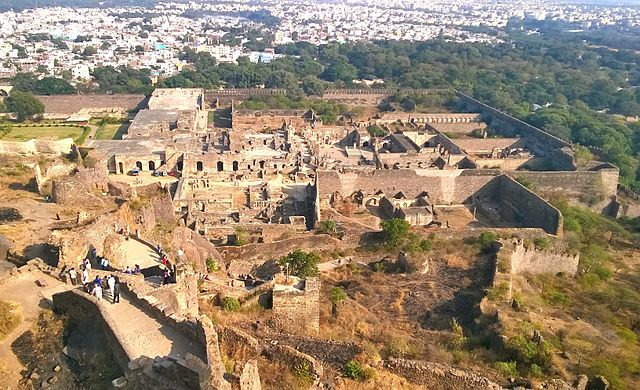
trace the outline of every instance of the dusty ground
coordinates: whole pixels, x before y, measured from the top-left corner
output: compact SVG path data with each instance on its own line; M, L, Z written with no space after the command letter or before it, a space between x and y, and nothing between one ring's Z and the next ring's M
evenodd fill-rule
M42 295L48 295L46 291L64 284L40 272L35 270L31 272L21 274L17 277L9 279L0 285L0 295L2 299L19 305L20 314L22 318L20 325L6 338L0 342L0 364L7 376L0 381L1 382L10 386L17 386L17 383L21 378L20 372L26 369L11 349L12 343L21 335L32 327L38 316L47 305L46 299ZM38 279L47 281L48 287L40 287L36 282Z

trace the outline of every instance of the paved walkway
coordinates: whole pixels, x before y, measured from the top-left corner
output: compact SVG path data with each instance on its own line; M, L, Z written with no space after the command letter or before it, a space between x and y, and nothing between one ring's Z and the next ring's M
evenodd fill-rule
M136 263L143 269L161 264L160 258L153 248L131 237L129 240L125 241L124 246L127 262L125 266L128 265L133 269Z
M136 358L144 355L153 358L157 356L167 356L184 357L188 351L206 362L206 354L203 346L194 342L171 327L163 324L133 303L126 294L122 294L119 303L114 304L110 303L110 297L102 301L102 303L115 321L120 333L124 335L122 342L127 344L135 354Z

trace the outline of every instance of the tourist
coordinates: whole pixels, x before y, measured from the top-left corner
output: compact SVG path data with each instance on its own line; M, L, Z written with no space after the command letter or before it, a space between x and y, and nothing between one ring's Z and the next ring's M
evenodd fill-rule
M132 274L132 272L131 268L127 265L125 271L124 269L124 273L128 274Z
M156 250L157 254L160 255L161 253L161 248L159 244L158 243Z
M137 264L135 264L134 269L134 274L137 274L141 272L140 266Z
M109 291L110 295L112 295L113 297L114 291L114 287L116 283L115 279L113 275L110 275L107 280L107 284Z
M96 275L96 276L93 282L95 286L96 285L101 286L102 280L99 275Z
M102 288L100 284L98 283L94 285L92 293L99 301L102 300Z
M169 283L171 274L168 268L165 268L163 275L163 284L167 284Z
M114 280L113 293L113 297L112 304L119 303L120 299L120 285L119 280L115 279Z
M90 270L91 268L91 263L89 259L87 258L85 258L83 262L85 269Z
M85 287L88 283L89 285L89 275L87 269L85 268L82 272L82 282Z
M77 279L76 281L77 275L77 274L74 268L71 268L68 272L69 277L71 282L71 284L75 286L77 283Z
M108 270L108 268L109 262L107 258L102 258L101 265L102 269L104 270Z

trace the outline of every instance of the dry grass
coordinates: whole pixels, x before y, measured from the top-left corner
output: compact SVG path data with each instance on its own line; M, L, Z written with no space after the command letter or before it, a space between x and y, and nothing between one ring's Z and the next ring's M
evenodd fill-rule
M21 320L20 307L15 304L0 300L0 341L7 337L9 333L10 333L20 324Z

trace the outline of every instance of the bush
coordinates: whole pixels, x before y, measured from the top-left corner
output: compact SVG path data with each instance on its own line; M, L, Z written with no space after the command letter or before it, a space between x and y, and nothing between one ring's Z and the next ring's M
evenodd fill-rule
M236 228L235 231L235 246L242 246L248 244L249 242L248 232L245 229L241 228Z
M237 298L231 297L225 297L222 302L222 307L224 311L234 312L239 310L241 306L239 301Z
M533 242L533 243L535 247L543 250L547 250L550 246L550 241L545 237L539 237L541 238L536 238Z
M359 362L352 360L351 359L343 368L343 375L348 378L356 380L359 380L362 374L362 368Z
M509 286L508 282L502 282L495 286L490 287L486 289L486 294L487 298L491 301L495 301L502 300L506 299L509 290Z
M507 377L518 377L517 364L514 360L509 362L498 362L494 363L494 367L502 376Z
M455 317L451 321L451 337L448 343L449 348L453 350L459 350L464 349L467 343L467 339L464 335L463 329Z
M541 367L534 363L530 367L530 372L532 376L540 378L544 376L543 372L541 368Z
M479 236L479 241L480 247L482 252L488 253L494 250L495 243L498 237L496 233L491 231L484 231Z
M419 245L421 250L424 252L428 252L432 247L432 242L429 240L421 240Z
M552 356L548 343L544 341L538 343L521 335L516 335L508 340L506 344L506 348L508 355L517 362L522 363L528 366L535 364L541 367L547 367L550 365Z
M400 358L408 358L413 357L417 354L414 348L407 343L404 339L394 338L387 342L386 348L389 356Z
M598 359L592 362L588 370L589 376L601 375L606 379L613 388L617 389L621 389L625 388L624 382L621 376L620 368L615 362L605 359Z
M337 223L333 220L322 220L319 224L318 229L317 229L319 233L331 235L335 235L337 232Z
M207 272L210 273L216 272L220 270L220 266L219 265L215 259L211 257L208 257L206 260L206 264Z
M364 367L358 362L354 360L350 360L343 368L343 376L350 379L362 381L368 381L375 377L375 369L368 367Z

